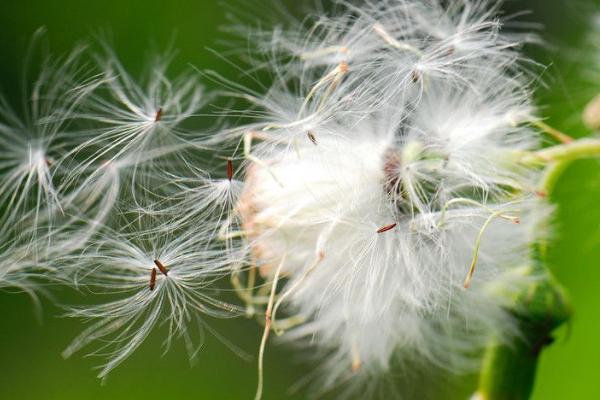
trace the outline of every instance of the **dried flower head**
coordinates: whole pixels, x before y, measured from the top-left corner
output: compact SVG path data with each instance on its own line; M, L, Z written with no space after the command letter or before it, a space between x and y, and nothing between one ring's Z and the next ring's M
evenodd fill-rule
M413 365L428 362L458 371L477 366L477 350L494 332L510 337L518 331L490 288L500 281L515 289L532 278L512 272L526 261L534 218L536 170L517 165L516 154L538 146L538 136L525 123L534 117L525 62L517 51L525 38L500 33L501 22L495 15L496 10L484 1L465 1L446 6L439 2L387 1L361 6L342 5L332 17L316 18L314 26L291 28L289 33L279 29L260 46L281 57L269 57L266 64L278 77L265 96L253 100L263 119L240 130L245 137L249 166L237 209L254 263L268 283L285 278L274 299L273 311L267 307L267 322L287 340L317 346L316 353L325 358L324 373L319 372L320 387L326 390L349 380L360 386L387 371L394 361ZM285 307L287 319L276 313Z
M103 342L95 353L108 357L99 375L103 378L137 349L156 326L167 324L166 348L174 337L183 337L191 356L196 355L195 326L205 326L203 317L255 316L265 327L259 353L259 399L262 393L263 357L271 330L303 349L311 348L323 365L315 374L318 394L343 384L348 394L361 385L366 396L392 365L428 366L432 364L457 371L469 371L479 363L478 350L493 335L509 338L519 335L519 328L505 308L505 299L537 277L523 270L544 201L537 190L539 170L518 162L523 153L539 146L539 139L529 123L536 119L530 91L532 63L521 55L518 48L531 37L503 32L496 1L386 0L361 4L339 0L331 15L316 15L292 26L280 26L253 36L257 41L250 69L271 72L274 81L261 93L224 78L221 94L249 102L249 106L230 114L246 116L240 124L196 133L186 125L212 99L195 78L186 73L173 80L166 75L168 57L154 60L141 80L133 79L107 45L102 51L89 78L79 78L79 53L50 69L54 80L43 74L35 88L31 115L25 124L0 102L0 204L0 223L19 222L17 237L34 237L25 244L6 245L0 251L10 255L0 262L0 282L24 282L30 273L28 249L35 249L36 266L86 293L90 305L69 308L69 314L91 323L65 352L65 357L97 341ZM246 310L219 298L218 281L228 275ZM44 235L28 235L42 227Z

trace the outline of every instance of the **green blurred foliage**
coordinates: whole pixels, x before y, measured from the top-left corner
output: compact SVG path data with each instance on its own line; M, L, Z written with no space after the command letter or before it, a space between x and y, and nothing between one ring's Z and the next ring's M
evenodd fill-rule
M105 385L99 383L92 368L102 361L98 357L62 359L60 353L82 328L80 322L58 317L62 311L44 298L41 316L37 318L32 302L25 294L0 293L0 399L82 399L247 399L253 397L256 379L255 356L261 333L258 325L249 320L207 321L218 332L254 359L241 357L209 333L196 365L190 366L182 345L178 342L168 354L162 355L163 330L155 332L130 359L112 373ZM0 0L0 89L11 100L19 101L24 55L32 33L41 26L47 27L47 38L54 53L66 53L77 42L100 34L108 36L127 67L139 72L151 50L171 48L178 50L175 69L191 66L219 70L230 79L240 79L240 73L205 48L227 50L219 27L226 23L226 10L243 3L246 9L264 16L266 3L252 0L221 4L211 0L115 0L93 1L69 0ZM550 263L558 279L570 291L575 311L572 323L558 332L558 342L543 352L534 393L534 400L582 398L600 398L600 293L600 164L596 161L583 161L573 165L562 178L552 199L557 204L556 229L550 251ZM540 89L538 99L550 123L576 136L589 135L578 119L585 102L600 91L600 82L591 82L583 76L590 56L582 41L588 17L600 9L598 1L517 0L507 3L507 11L530 9L533 13L518 19L542 23L544 28L539 31L547 45L529 50L542 64L554 63L541 75L545 88ZM266 356L266 399L302 399L301 393L285 397L289 387L308 372L310 366L299 361L308 356L271 343ZM447 381L444 398L463 398L473 389L474 379L468 377L460 380L462 387ZM420 385L427 385L427 378L421 378ZM93 301L89 296L78 301Z

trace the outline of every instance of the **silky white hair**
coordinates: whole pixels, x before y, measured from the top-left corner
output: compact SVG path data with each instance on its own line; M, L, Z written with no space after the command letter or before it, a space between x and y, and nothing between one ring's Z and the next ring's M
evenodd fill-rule
M387 371L394 360L412 366L430 363L456 371L468 371L477 367L479 350L493 334L509 339L519 332L494 288L505 284L508 294L536 278L523 273L540 203L536 189L538 171L517 165L516 155L540 145L537 135L526 123L536 119L529 89L531 65L517 51L526 38L500 34L501 21L487 1L460 1L446 7L436 1L387 1L356 5L342 3L340 14L315 19L315 24L275 30L274 36L258 35L268 60L260 66L275 72L276 79L266 96L253 100L262 116L242 132L256 139L239 210L255 261L266 278L278 273L287 279L276 307L287 304L288 313L301 323L285 332L283 340L312 345L325 363L317 374L323 391L342 383L359 388Z
M131 76L108 45L93 54L91 63L80 64L81 49L42 73L31 100L31 122L22 123L6 102L0 103L0 142L5 150L0 150L0 220L18 231L0 230L1 236L18 238L1 248L0 286L23 286L41 275L67 284L87 294L88 305L68 307L68 314L89 321L89 326L64 353L65 357L99 340L101 347L93 352L107 357L99 375L102 379L131 354L161 321L167 324L166 348L174 337L183 337L191 357L197 353L192 326L206 327L203 317L256 316L267 325L259 357L262 380L262 355L270 329L322 362L315 375L317 395L343 384L346 394L367 384L366 394L393 365L438 367L467 372L478 366L480 349L493 334L508 339L519 335L518 327L505 307L512 294L531 282L529 248L546 213L542 194L537 190L538 170L518 164L519 156L541 144L529 123L537 118L530 90L535 65L520 54L520 47L534 36L503 32L498 2L483 0L440 1L386 0L358 2L337 1L334 12L253 32L249 71L269 72L273 79L264 91L246 89L242 84L206 71L202 76L222 83L222 90L211 94L189 73L168 79L168 57L152 59L141 79ZM249 103L217 116L230 116L199 132L189 128L190 120L210 113L205 107L220 96ZM246 308L220 298L223 278L229 278ZM48 88L43 99L34 94Z

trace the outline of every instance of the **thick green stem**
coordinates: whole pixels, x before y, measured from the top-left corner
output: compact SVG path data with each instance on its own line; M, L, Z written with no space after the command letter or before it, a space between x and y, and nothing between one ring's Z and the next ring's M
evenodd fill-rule
M548 267L544 264L546 243L540 239L533 246L532 262L533 266L524 270L528 275L535 277L533 283L508 302L507 310L515 317L523 336L509 342L504 338L497 338L491 341L486 350L480 375L478 389L472 399L477 400L528 400L533 389L539 356L544 347L552 342L552 332L569 319L571 311L565 292L552 276ZM561 175L573 161L585 158L600 157L600 139L581 139L573 141L567 140L567 136L559 132L549 131L559 139L563 139L564 143L534 152L524 154L520 159L521 163L534 166L545 166L546 168L538 189L550 195Z
M478 400L527 400L532 392L538 360L539 346L534 340L520 340L510 346L495 339L489 346L486 352L480 377L478 396ZM544 337L544 333L540 332L540 337ZM524 330L531 329L527 327L523 327Z
M539 273L543 277L530 285L513 300L508 310L515 318L523 335L510 342L500 339L496 339L491 342L486 351L480 375L479 386L473 399L482 400L527 400L532 392L539 355L544 347L552 342L552 332L569 319L571 311L567 296L562 288L547 271L542 270L543 266L539 265L529 268L529 273L536 277Z

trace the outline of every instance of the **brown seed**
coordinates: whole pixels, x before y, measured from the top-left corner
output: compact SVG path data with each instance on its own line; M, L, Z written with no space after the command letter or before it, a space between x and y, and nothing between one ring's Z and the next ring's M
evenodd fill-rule
M455 48L452 46L448 48L444 53L445 56L450 56L454 54L455 52Z
M155 265L157 266L161 273L165 275L166 277L168 274L168 270L162 262L158 260L154 260Z
M229 181L232 181L233 176L234 172L232 160L228 158L227 163L227 176Z
M317 141L316 137L312 131L307 131L307 135L310 140L314 145L318 145L318 141Z
M162 108L158 108L155 115L155 122L159 122L161 120L163 111Z
M411 74L412 81L415 83L419 82L421 78L421 75L419 71L413 70Z
M396 227L397 225L397 223L392 223L394 224L387 225L378 229L377 232L378 233L382 233L390 230Z
M155 287L156 282L157 272L156 268L153 268L151 272L151 274L149 286L150 291L153 291Z

